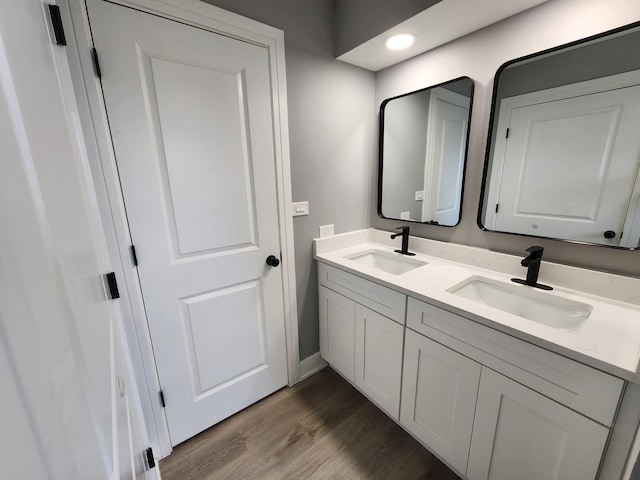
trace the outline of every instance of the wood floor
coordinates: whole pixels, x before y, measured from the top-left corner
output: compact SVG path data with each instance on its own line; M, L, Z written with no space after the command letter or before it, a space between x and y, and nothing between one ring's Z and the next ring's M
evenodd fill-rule
M171 455L159 463L163 480L232 480L239 479L284 480L310 479L449 480L460 480L457 476L338 375L328 368L293 387L283 389L193 438L177 446Z

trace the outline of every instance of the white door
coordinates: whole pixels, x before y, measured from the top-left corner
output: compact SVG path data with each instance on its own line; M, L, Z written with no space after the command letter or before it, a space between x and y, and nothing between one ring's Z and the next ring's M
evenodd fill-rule
M143 471L141 452L149 446L144 427L139 421L135 386L129 390L129 424L125 433L118 422L115 377L130 373L126 348L117 348L114 332L121 324L115 303L107 297L102 276L110 269L88 171L88 163L77 122L78 110L70 80L69 60L71 48L53 45L49 35L48 3L0 0L0 10L12 15L0 15L0 193L0 377L3 389L0 404L0 477L8 479L53 480L83 479L114 480L156 477L155 473ZM73 37L67 27L68 41Z
M472 480L595 480L609 432L607 428L483 366L468 464L467 477Z
M423 205L423 222L433 221L445 225L454 225L459 221L462 183L468 127L470 102L469 98L442 88L432 90L430 100L426 155L425 178L425 188L426 196Z
M640 159L640 85L620 89L515 108L505 114L510 116L508 137L498 141L506 143L501 181L494 229L501 231L510 231L539 236L576 239L588 242L617 245L629 206ZM604 236L607 231L615 232L615 237L609 239ZM489 205L489 211L497 208Z
M265 48L145 13L104 2L90 2L89 17L103 75L102 84L131 232L140 263L138 268L160 381L165 395L168 425L173 446L286 385L287 376L281 268L265 265L268 255L280 256L276 192L272 105L268 52Z

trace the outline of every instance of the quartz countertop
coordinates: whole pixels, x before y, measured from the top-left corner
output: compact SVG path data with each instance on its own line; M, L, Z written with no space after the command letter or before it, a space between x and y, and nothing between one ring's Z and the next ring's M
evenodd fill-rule
M509 280L514 277L524 278L527 270L519 264L523 257L494 252L478 248L414 237L410 237L409 250L417 255L411 258L427 263L408 272L395 275L346 258L360 252L375 250L393 253L400 245L400 238L391 241L390 232L368 229L314 240L314 258L318 260L450 311L482 324L640 385L640 279L547 262L543 259L538 282L553 286L551 293L536 289L540 294L589 305L593 309L584 324L572 329L559 329L536 322L463 297L447 291L473 276L477 276L511 285L515 288L532 289L527 286L514 284Z

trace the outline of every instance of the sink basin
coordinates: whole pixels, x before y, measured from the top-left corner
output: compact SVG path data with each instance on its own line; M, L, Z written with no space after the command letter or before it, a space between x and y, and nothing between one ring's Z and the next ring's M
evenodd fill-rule
M477 276L473 276L461 283L447 290L448 292L527 319L542 324L558 329L570 330L578 328L586 321L593 309L590 305L538 292L529 287L513 285Z
M421 266L426 265L426 262L409 257L404 256L400 254L376 250L369 250L344 257L359 263L391 274L398 275L405 273Z

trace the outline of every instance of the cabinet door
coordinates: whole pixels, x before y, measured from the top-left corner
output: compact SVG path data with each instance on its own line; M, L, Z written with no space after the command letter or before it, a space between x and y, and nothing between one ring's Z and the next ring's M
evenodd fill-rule
M354 353L355 319L355 302L320 285L319 292L319 304L320 342L321 356L334 368L352 382L354 382Z
M361 305L356 304L355 349L355 385L393 418L398 420L399 416L402 358L403 338L404 329L402 325Z
M483 366L472 439L467 476L471 480L590 480L595 479L608 434L607 428Z
M478 363L425 337L407 329L405 343L404 367L400 423L432 451L438 455L461 473L466 472L481 367Z

